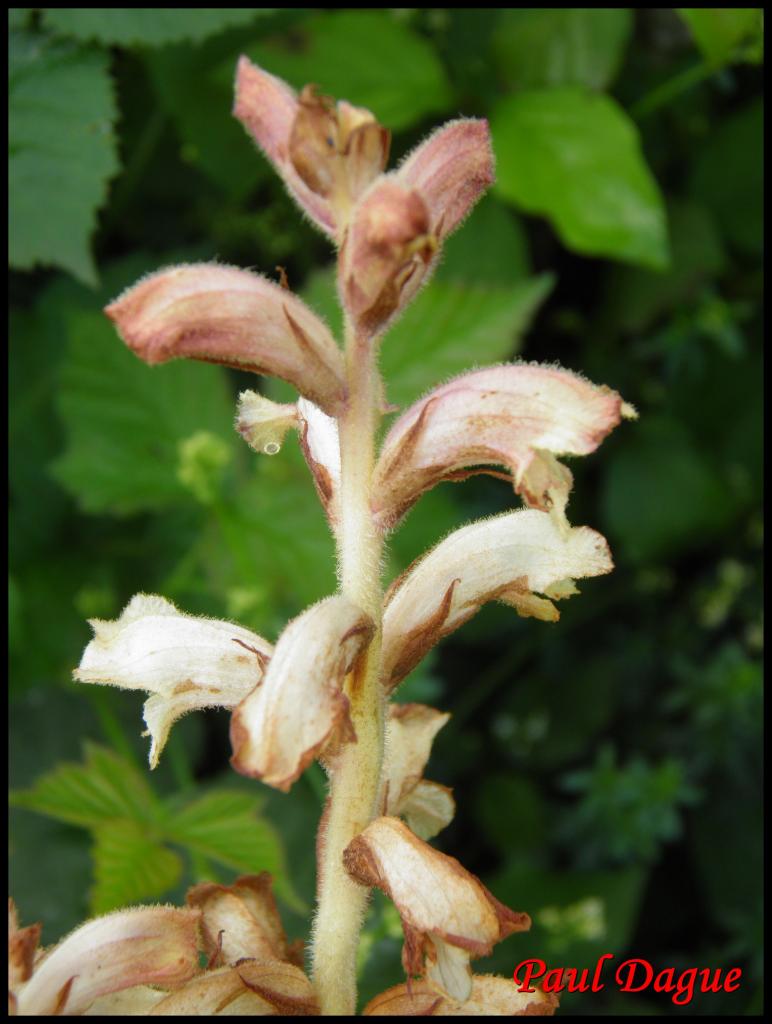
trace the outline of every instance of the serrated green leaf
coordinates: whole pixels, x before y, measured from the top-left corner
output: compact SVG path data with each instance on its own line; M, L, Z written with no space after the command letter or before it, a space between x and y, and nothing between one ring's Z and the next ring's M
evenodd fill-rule
M221 790L209 794L193 802L174 814L165 824L165 832L169 840L179 843L236 870L255 873L265 870L276 876L283 872L283 856L278 835L270 824L257 815L258 800L251 796L234 791Z
M184 40L197 41L228 28L247 24L259 16L273 13L274 9L218 9L196 8L148 9L80 9L43 9L45 24L57 33L84 41L95 40L103 44L129 46L134 45L159 46Z
M90 743L85 743L86 758L84 764L60 763L53 770L38 778L32 788L12 795L13 804L68 823L89 827L98 827L118 819L128 819L138 822L154 821L158 810L156 798L143 776L132 764L106 748Z
M549 293L555 281L552 274L543 274L509 286L489 286L435 278L419 295L383 340L381 362L389 400L401 405L415 399L422 393L445 379L466 369L510 358L519 350L520 342L536 311ZM336 330L340 329L340 315L336 302L332 273L328 268L311 276L303 293L309 304L320 312Z
M101 314L75 310L67 313L68 352L62 368L58 407L67 432L67 450L53 465L56 477L86 511L125 514L191 500L189 492L178 476L181 444L193 435L205 430L235 447L236 440L231 427L233 410L223 369L183 361L152 368L142 363L122 343L109 321Z
M762 8L748 9L732 8L689 9L678 8L677 12L688 26L697 46L707 61L716 67L731 61L747 59L749 54L753 58L762 39L763 29Z
M432 47L387 11L347 10L316 15L295 26L286 37L247 48L247 55L263 67L299 88L310 82L317 84L322 91L368 109L389 129L396 130L418 122L427 114L447 110L452 98L445 72Z
M493 48L500 74L510 86L521 89L536 88L544 86L581 85L596 89L604 89L612 82L619 70L632 27L632 12L625 8L573 9L544 8L540 9L506 9L502 12L493 39Z
M659 269L665 268L669 260L664 206L658 186L642 155L637 129L624 111L609 96L593 95L572 87L518 93L499 102L492 113L491 124L497 161L498 193L524 210L548 216L566 246L579 252L621 260Z
M107 181L119 169L113 130L116 108L105 54L23 33L14 33L11 41L9 115L10 264L25 270L39 264L62 266L88 285L96 283L96 272L88 243L96 222L96 213L105 198Z
M161 897L177 884L182 874L182 860L176 853L158 844L149 834L146 826L134 821L116 821L95 830L95 842L92 852L94 867L94 885L90 894L90 910L92 914L103 914L115 909Z

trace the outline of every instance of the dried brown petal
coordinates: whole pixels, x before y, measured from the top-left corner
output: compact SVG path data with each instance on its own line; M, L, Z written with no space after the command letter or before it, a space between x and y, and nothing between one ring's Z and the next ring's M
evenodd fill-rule
M480 881L464 869L457 860L434 849L414 835L406 825L394 817L380 817L373 822L344 850L344 864L350 875L361 884L378 887L393 900L401 917L405 936L402 957L404 968L409 975L425 972L448 995L462 1002L469 998L472 989L469 962L471 958L489 955L494 944L516 931L526 930L531 926L528 915L512 911L496 900Z
M269 873L263 872L258 875L242 875L233 885L227 886L211 883L201 883L188 890L187 901L189 906L200 909L202 913L202 930L205 951L210 959L230 965L246 958L264 961L295 959L297 950L290 951L272 892L272 881Z
M261 963L247 959L235 966L208 971L158 1002L148 1015L176 1015L180 1016L201 1015L261 1016L274 1015L317 1015L319 1011L315 996L308 980L300 969L290 964L277 962Z
M449 720L450 715L421 704L391 705L386 730L385 780L386 802L384 814L404 817L413 831L423 839L430 839L451 821L455 806L450 790L437 784L423 781L422 776L429 758L433 740L436 734Z

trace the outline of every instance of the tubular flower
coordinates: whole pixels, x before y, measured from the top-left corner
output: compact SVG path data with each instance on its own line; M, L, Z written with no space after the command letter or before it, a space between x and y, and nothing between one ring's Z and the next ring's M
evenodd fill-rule
M473 617L485 602L496 600L513 606L521 616L556 621L560 615L552 601L577 593L572 579L597 576L610 572L613 567L607 543L601 535L587 527L571 528L565 536L546 513L535 510L520 510L479 521L455 531L393 583L386 596L383 627L383 680L387 690L395 687L439 640Z
M280 636L262 685L245 698L235 711L231 720L232 766L242 774L258 777L268 784L286 791L321 750L356 739L349 713L349 701L343 690L345 675L354 670L373 633L373 625L368 616L342 596L332 596L317 603L291 622Z
M156 767L172 725L177 719L189 711L211 707L233 708L261 682L272 648L262 637L233 623L183 614L170 602L160 596L137 594L116 621L90 620L95 637L87 646L74 676L75 681L113 685L126 689L144 690L151 694L144 706L144 717L151 737L150 766Z
M529 930L531 921L527 914L513 912L496 900L488 890L455 859L437 851L414 835L409 828L396 818L382 817L374 821L348 845L344 853L344 864L350 875L361 884L379 887L394 903L401 917L405 939L402 955L403 966L408 975L424 974L452 999L465 1003L472 991L471 958L489 955L494 944L515 932Z
M171 267L148 276L116 298L105 310L128 346L150 366L183 356L284 379L331 414L338 410L345 396L342 355L327 327L291 292L257 274L218 264L195 264Z
M98 997L142 985L178 986L198 973L197 929L200 917L200 911L158 906L118 911L90 921L79 927L57 945L43 952L35 961L31 976L19 986L14 994L19 1015L76 1015L84 1013Z
M582 455L592 453L623 417L635 416L634 410L609 388L599 387L572 372L558 368L525 364L508 364L465 373L430 392L397 419L386 435L376 470L374 513L384 528L391 528L424 492L442 480L464 478L478 464L503 464L513 473L513 487L531 507L552 512L556 522L566 529L565 509L572 483L571 472L555 460L554 455Z
M422 839L429 840L450 823L455 813L455 804L451 790L441 784L424 780L422 776L429 757L434 736L449 721L450 715L420 704L390 705L386 732L385 781L385 815L404 817L409 827Z

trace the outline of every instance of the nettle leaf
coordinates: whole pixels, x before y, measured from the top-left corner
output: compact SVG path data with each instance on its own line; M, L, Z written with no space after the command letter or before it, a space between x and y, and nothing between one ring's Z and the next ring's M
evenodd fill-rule
M347 10L316 15L294 26L290 35L246 48L247 55L273 74L285 79L298 89L310 82L317 84L321 91L370 109L391 131L416 123L428 114L446 110L452 102L452 96L445 72L432 47L387 11Z
M94 285L98 279L88 243L96 222L96 212L105 200L107 181L119 169L113 126L117 112L106 54L18 32L10 38L9 119L9 178L10 264L25 270L39 264L56 265L68 270L85 283Z
M67 312L68 353L62 367L58 406L67 434L67 448L54 465L55 476L87 512L123 514L164 507L176 502L190 501L190 494L178 473L183 442L204 431L230 446L237 444L232 428L233 409L223 369L181 361L154 368L146 366L123 345L109 321L100 313L74 310Z
M625 112L609 96L593 95L575 87L522 92L501 100L494 109L491 121L497 161L497 193L526 211L547 216L566 246L579 252L664 269L669 261L665 212L660 190L642 155L638 131Z
M259 16L274 13L274 9L211 9L207 8L137 9L80 9L59 8L43 10L45 24L57 33L85 41L95 40L103 44L129 46L134 45L159 46L184 40L198 41L229 28L248 24Z
M220 789L194 801L172 815L165 824L165 833L169 840L179 843L232 868L245 872L268 871L275 875L283 874L283 856L279 838L271 825L256 814L260 801L249 794Z
M546 8L542 9L505 9L501 14L493 40L493 48L500 74L510 86L517 88L533 88L543 86L582 85L596 89L607 88L619 71L632 28L632 12L625 8L569 9Z
M745 9L733 8L686 9L678 7L677 12L688 26L698 48L709 63L719 66L725 63L740 60L761 60L760 49L763 44L763 8Z
M219 790L211 792L171 815L164 826L165 836L169 841L183 845L196 854L209 858L241 873L256 873L267 871L272 875L276 890L288 905L301 912L307 909L298 896L287 873L282 842L274 827L264 818L256 814L261 802L253 796L232 790Z
M122 820L95 829L95 842L92 850L95 882L90 894L90 913L95 914L106 913L117 908L160 897L177 884L182 875L183 863L180 856L156 842L148 832L147 827L136 821Z
M86 756L83 764L61 763L37 780L29 790L14 793L11 799L13 804L71 824L87 827L100 827L117 819L128 819L135 822L152 822L158 814L158 805L154 794L141 773L128 761L106 748L90 743L85 743Z
M538 309L554 286L554 276L548 273L522 280L511 286L495 286L436 278L421 293L383 340L381 362L389 400L400 405L413 400L441 380L471 367L511 358L518 351L520 341ZM303 293L308 303L322 314L336 331L340 331L340 313L337 308L332 272L328 269L311 275Z

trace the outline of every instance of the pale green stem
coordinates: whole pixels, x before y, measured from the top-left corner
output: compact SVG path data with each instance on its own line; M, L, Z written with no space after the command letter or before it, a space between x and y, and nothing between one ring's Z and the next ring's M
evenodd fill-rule
M371 341L346 328L346 352L348 404L339 421L341 462L340 523L338 529L338 567L341 592L372 618L377 630L361 663L345 682L357 740L344 746L330 771L330 795L320 830L318 853L318 908L313 930L312 975L323 1015L353 1015L356 1010L356 954L369 892L350 879L343 866L342 855L347 845L379 812L384 741L384 700L380 685L380 632L382 605L380 566L382 539L372 522L370 505L376 423L379 415L377 377Z

